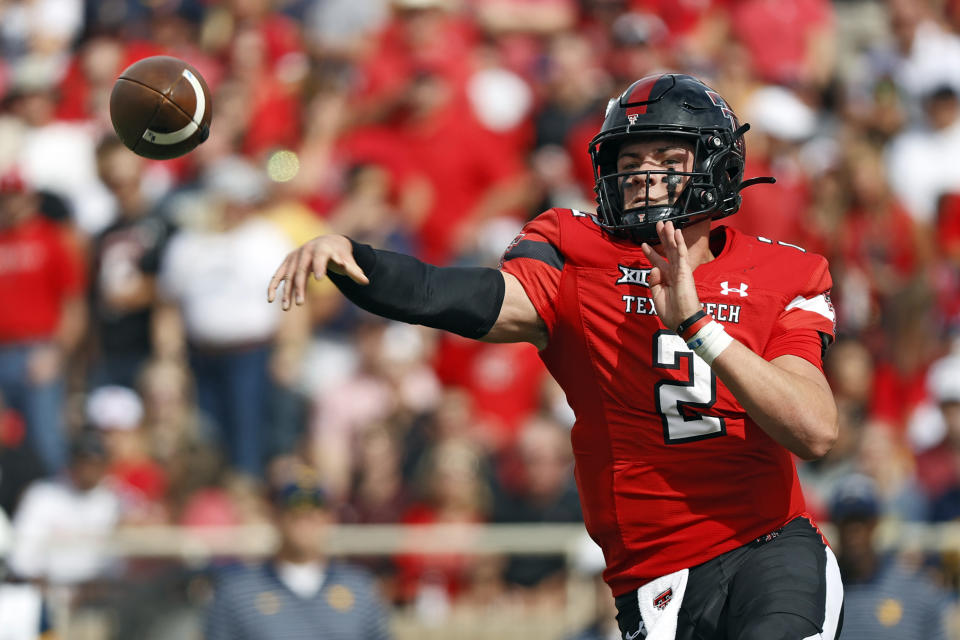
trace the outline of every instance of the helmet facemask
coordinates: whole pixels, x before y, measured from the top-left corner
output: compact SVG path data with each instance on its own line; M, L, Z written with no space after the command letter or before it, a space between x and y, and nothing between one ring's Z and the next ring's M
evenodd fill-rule
M741 202L737 190L743 169L742 155L737 152L736 140L724 140L722 132L665 132L660 129L596 141L590 146L594 164L599 217L601 225L613 234L639 242L660 243L655 229L658 221L672 221L676 227L684 227L708 218L720 218L735 212ZM624 145L649 139L680 141L688 149L693 149L693 165L690 171L678 171L670 167L664 169L617 171L618 154ZM640 203L630 206L625 201L625 188L631 179L646 184L645 196L631 199ZM667 189L667 201L649 205L651 184L663 181Z

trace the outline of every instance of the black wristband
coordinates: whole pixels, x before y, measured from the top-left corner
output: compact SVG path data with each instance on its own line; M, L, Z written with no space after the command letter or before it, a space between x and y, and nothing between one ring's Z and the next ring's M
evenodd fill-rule
M707 315L702 309L701 309L679 324L676 330L677 334L682 336L685 332L688 329L696 322Z
M450 267L442 268L427 264L407 255L377 249L351 240L354 259L369 279L369 285L360 285L348 277L328 270L327 275L346 297L359 307L385 318L446 330L468 338L481 338L489 332L499 316L505 292L503 276L498 270L489 268Z

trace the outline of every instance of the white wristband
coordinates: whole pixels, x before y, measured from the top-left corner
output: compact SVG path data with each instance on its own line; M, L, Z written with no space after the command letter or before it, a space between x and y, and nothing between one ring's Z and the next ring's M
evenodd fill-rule
M715 321L711 321L697 332L687 343L687 346L709 365L732 343L733 339L725 330L721 324Z

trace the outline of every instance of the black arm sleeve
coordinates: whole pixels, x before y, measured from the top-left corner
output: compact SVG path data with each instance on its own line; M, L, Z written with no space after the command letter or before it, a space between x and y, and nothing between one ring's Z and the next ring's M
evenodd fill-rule
M413 257L388 251L378 250L351 240L354 258L370 281L370 285L359 285L348 277L327 270L327 274L344 295L356 305L374 314L391 319L449 331L473 339L481 338L491 330L498 317L503 303L505 288L503 276L497 269L474 267L438 267L424 263Z

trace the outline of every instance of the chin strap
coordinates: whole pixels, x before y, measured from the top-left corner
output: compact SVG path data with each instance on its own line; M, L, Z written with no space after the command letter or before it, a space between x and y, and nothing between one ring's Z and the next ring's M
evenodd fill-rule
M737 189L737 194L748 187L758 184L766 183L767 184L772 184L776 182L775 177L756 177L741 182ZM733 134L733 139L735 140L743 136L751 128L749 123L743 123Z
M755 177L741 182L737 190L738 193L748 187L758 184L774 184L777 180L773 177L766 176L768 177Z

